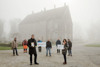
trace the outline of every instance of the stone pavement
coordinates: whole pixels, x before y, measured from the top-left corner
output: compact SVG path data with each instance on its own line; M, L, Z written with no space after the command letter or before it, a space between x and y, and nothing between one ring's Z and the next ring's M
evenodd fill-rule
M95 67L100 67L100 48L98 47L85 47L84 44L79 44L80 43L76 44L73 44L73 48L72 52L73 50L73 55L72 57L68 56L67 57L68 64L66 65L64 65L62 64L64 60L63 59L63 55L61 53L59 54L56 53L56 48L57 47L53 46L52 51L52 55L53 56L49 57L50 56L46 57L46 49L44 48L42 48L42 52L41 53L37 51L38 52L38 56L37 60L39 63L39 65L34 65L34 64L31 66L30 66L29 59L29 54L27 53L23 53L23 50L21 49L18 50L19 54L19 56L12 56L12 50L1 50L0 53L0 67ZM33 57L33 62L34 60L34 55Z

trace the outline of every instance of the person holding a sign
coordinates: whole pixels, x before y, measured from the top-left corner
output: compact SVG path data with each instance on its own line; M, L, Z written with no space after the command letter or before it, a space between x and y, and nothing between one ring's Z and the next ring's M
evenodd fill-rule
M59 39L56 41L56 45L58 48L58 45L61 45L61 41ZM60 49L57 49L57 53L60 53Z
M33 34L31 37L32 38L28 40L28 44L30 57L30 65L32 65L32 56L34 53L34 64L38 65L40 63L37 63L37 55L36 48L37 44L35 39Z
M42 48L41 46L38 46L38 51L41 52ZM38 42L39 43L43 42L39 39Z
M49 56L51 56L51 51L52 45L49 39L46 43L46 56L48 56L48 50L49 52Z
M63 41L64 49L62 49L62 53L64 57L64 61L63 64L67 64L66 56L68 47L67 42L67 40L65 38Z

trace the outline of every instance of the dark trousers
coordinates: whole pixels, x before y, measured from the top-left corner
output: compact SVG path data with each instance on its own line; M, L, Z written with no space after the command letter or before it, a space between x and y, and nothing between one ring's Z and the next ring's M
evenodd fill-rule
M60 49L57 49L57 53L60 53Z
M42 48L40 45L38 48L39 53L40 51L41 53Z
M16 55L18 55L17 48L13 48L13 55L15 55L15 51L16 51Z
M24 49L24 53L27 53L27 49Z
M37 63L37 54L34 54L34 63ZM32 65L32 54L30 54L30 62Z
M63 54L64 58L64 62L66 63L66 54Z

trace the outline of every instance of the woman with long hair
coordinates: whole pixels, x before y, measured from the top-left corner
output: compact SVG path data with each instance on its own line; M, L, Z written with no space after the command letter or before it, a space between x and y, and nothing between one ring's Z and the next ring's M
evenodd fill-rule
M67 61L66 56L68 47L67 42L67 40L65 38L63 41L64 49L62 49L62 53L64 58L64 60L63 64L67 64Z

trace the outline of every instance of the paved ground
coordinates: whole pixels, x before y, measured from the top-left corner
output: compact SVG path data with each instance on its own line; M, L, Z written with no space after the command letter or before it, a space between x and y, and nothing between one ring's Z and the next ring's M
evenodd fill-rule
M98 47L85 47L84 44L73 44L73 56L71 57L67 56L67 58L68 64L66 65L61 64L63 63L63 57L61 53L59 54L56 53L56 48L57 47L53 46L52 51L52 57L46 57L45 54L45 50L46 52L45 48L41 48L43 49L41 53L38 52L38 62L41 64L37 65L34 65L34 64L31 66L29 64L29 57L28 53L24 54L22 49L18 50L19 54L19 56L12 56L12 50L8 50L0 51L0 67L96 67L100 67L100 48Z

